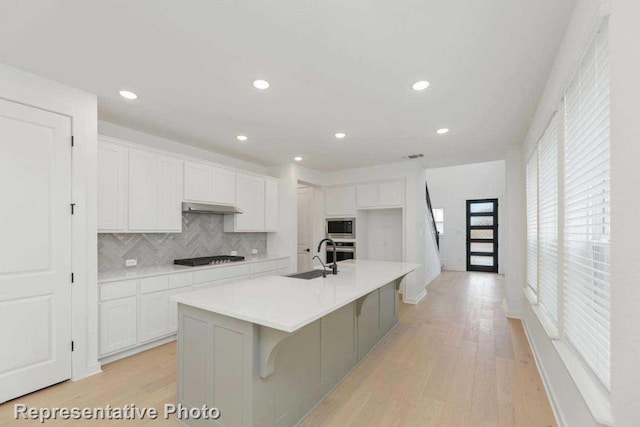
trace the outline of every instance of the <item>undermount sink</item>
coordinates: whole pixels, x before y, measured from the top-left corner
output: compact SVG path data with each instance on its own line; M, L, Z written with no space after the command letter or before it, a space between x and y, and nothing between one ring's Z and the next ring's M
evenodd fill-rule
M283 277L288 277L301 279L308 280L323 276L323 271L321 270L312 270L308 271L291 274L285 276ZM326 274L330 274L330 271L329 273Z

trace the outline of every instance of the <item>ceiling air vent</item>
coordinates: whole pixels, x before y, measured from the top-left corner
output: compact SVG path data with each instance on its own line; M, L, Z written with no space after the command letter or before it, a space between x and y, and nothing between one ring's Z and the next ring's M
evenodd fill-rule
M422 158L425 156L421 153L417 153L419 154L415 154L409 155L404 157L404 159L415 159Z

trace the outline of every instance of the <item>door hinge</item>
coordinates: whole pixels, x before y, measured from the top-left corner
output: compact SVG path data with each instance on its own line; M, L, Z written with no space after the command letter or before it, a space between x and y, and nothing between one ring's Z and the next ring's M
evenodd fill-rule
M71 343L71 351L73 352L75 347L74 342L73 340Z
M71 146L74 147L74 136L71 136Z
M70 204L71 208L71 215L74 215L75 211L75 206L76 204L74 203L72 203Z
M72 271L71 276L71 283L74 283L74 274Z

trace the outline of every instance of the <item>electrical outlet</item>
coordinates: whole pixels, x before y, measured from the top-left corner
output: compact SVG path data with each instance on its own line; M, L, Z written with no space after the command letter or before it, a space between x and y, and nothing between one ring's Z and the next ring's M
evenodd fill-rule
M237 251L233 250L235 251L231 251L231 256L237 256Z
M125 262L126 267L130 267L137 266L137 259L127 259Z
M258 250L256 249L252 249L252 254L258 254Z

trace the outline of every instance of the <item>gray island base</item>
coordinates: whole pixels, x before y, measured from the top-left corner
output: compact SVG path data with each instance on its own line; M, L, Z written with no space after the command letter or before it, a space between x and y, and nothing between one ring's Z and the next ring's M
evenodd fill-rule
M217 313L214 308L192 302L208 298L214 299L215 290L208 294L197 291L179 299L178 323L178 403L187 408L217 407L222 415L216 420L181 419L180 423L187 426L251 426L255 427L296 425L341 382L398 323L398 289L404 276L415 269L416 265L403 263L387 263L404 267L377 280L389 280L385 283L368 285L372 290L343 304L351 291L363 292L362 282L371 274L359 273L356 266L350 265L333 278L306 281L281 277L266 286L284 287L283 292L294 282L302 287L298 306L305 307L303 298L328 312L319 317L311 308L309 315L316 318L300 327L281 325L277 328L238 318L245 317L258 302L239 303L235 298L241 298L267 278L256 279L248 282L236 292L230 287L225 295L218 294L223 301L228 298L232 309L244 314L236 316ZM288 300L286 296L281 303L294 310L295 295ZM275 319L283 316L264 308L263 314L267 318L271 315ZM331 309L334 304L340 307Z

